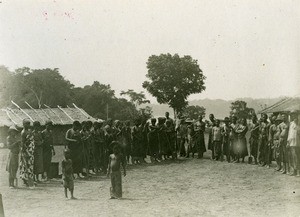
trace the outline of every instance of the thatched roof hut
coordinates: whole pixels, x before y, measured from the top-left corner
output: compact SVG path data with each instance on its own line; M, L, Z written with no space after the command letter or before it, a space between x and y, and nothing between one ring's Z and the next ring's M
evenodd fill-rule
M43 127L46 121L51 120L54 126L53 132L55 136L54 137L54 141L55 145L65 145L65 133L71 126L74 120L81 122L89 120L94 122L96 119L89 115L82 109L75 106L74 108L63 108L59 107L55 108L50 108L32 109L10 108L0 109L0 143L6 143L7 131L10 126L14 125L20 128L22 127L22 123L24 119L28 119L32 121L39 121Z
M292 111L299 111L300 113L300 97L293 97L295 98L290 97L288 98L283 99L276 103L258 112L261 113L287 113L287 114L291 112Z

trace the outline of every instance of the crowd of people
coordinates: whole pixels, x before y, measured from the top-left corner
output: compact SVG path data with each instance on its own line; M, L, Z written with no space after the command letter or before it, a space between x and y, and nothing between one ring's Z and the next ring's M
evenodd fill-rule
M276 161L276 171L280 171L281 173L299 177L300 175L300 129L298 121L298 112L293 110L290 114L289 119L287 114L272 114L269 118L267 114L261 114L261 118L259 120L254 114L249 124L245 118L238 119L235 115L230 120L227 116L224 120L224 123L221 127L219 120L215 120L214 116L210 114L211 128L210 126L208 146L212 151L212 159L222 161L226 158L227 161L237 163L245 161L245 157L248 157L248 163L265 167L270 168L273 161ZM247 148L246 132L250 131L249 144L249 148Z
M250 124L244 117L239 119L235 116L225 118L221 121L215 118L213 114L209 115L209 121L204 121L201 115L196 121L186 117L180 116L175 120L171 119L167 111L165 117L147 119L135 118L133 127L130 120L123 122L116 120L98 121L94 122L88 121L80 122L74 121L72 128L67 131L65 136L66 142L67 158L64 164L66 166L72 162L72 178L82 178L108 172L108 166L116 144L119 145L125 163L137 164L146 163L146 157L150 156L151 163L159 162L180 157L191 157L203 158L203 154L207 151L206 147L211 150L211 160L225 161L239 163L248 159L248 163L269 167L274 159L277 165L276 170L286 174L300 176L300 135L297 112L291 112L289 122L287 114L277 114L269 117L262 113L260 120L254 115ZM30 120L24 120L21 135L21 141L18 140L18 130L13 126L9 128L9 135L7 139L7 144L10 151L7 167L9 174L9 186L13 189L18 169L22 180L26 186L33 187L37 182L49 180L51 160L55 153L53 145L52 121L46 121L45 129L41 131L41 124L36 121L31 125ZM205 132L209 135L207 147L205 143ZM250 130L250 138L247 142L246 134ZM248 141L250 148L246 148Z

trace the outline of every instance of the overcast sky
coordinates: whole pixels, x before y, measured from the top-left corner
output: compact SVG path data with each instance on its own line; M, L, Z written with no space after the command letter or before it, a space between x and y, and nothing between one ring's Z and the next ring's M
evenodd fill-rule
M40 1L30 0L24 1L0 0L0 65L4 65L12 69L25 66L32 68L59 68L62 75L78 86L90 84L95 80L111 85L116 91L131 89L139 91L143 90L141 84L146 78L146 63L149 56L153 54L167 53L183 55L190 55L199 61L200 66L206 77L206 91L200 94L194 95L189 99L208 98L234 99L238 97L275 97L285 95L293 96L300 93L300 6L299 1L251 0L247 1L195 0L178 1L172 0L139 0L131 1L127 0L113 1L86 0L78 1Z

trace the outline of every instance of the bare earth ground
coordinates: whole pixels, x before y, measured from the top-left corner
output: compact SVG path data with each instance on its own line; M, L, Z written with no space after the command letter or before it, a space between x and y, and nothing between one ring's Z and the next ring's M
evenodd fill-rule
M300 178L286 176L275 172L273 168L268 169L245 164L235 164L224 162L217 162L206 159L201 160L195 159L181 159L174 162L170 161L166 163L157 165L139 165L135 166L129 165L128 174L123 180L123 200L109 200L109 194L110 180L103 176L89 180L75 180L75 195L79 200L65 200L62 186L59 180L54 180L49 184L41 184L33 190L29 190L22 187L18 189L8 189L7 184L7 176L3 160L3 150L0 150L2 162L1 168L0 187L6 216L44 216L153 216L282 216L300 216Z

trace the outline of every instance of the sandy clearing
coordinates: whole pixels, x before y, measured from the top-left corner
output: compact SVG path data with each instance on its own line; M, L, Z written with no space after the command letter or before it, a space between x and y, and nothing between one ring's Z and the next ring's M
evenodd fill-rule
M0 191L3 197L5 212L6 216L46 216L155 216L300 216L300 178L286 176L278 173L273 170L245 164L235 164L224 162L217 162L206 159L201 160L195 159L180 159L176 161L170 161L165 164L129 166L128 176L123 179L124 200L109 200L109 194L110 180L103 176L94 178L90 180L75 180L75 194L79 199L75 201L65 200L60 180L54 180L49 184L41 184L35 190L19 189L11 190L4 185L6 174L1 168L1 184Z

